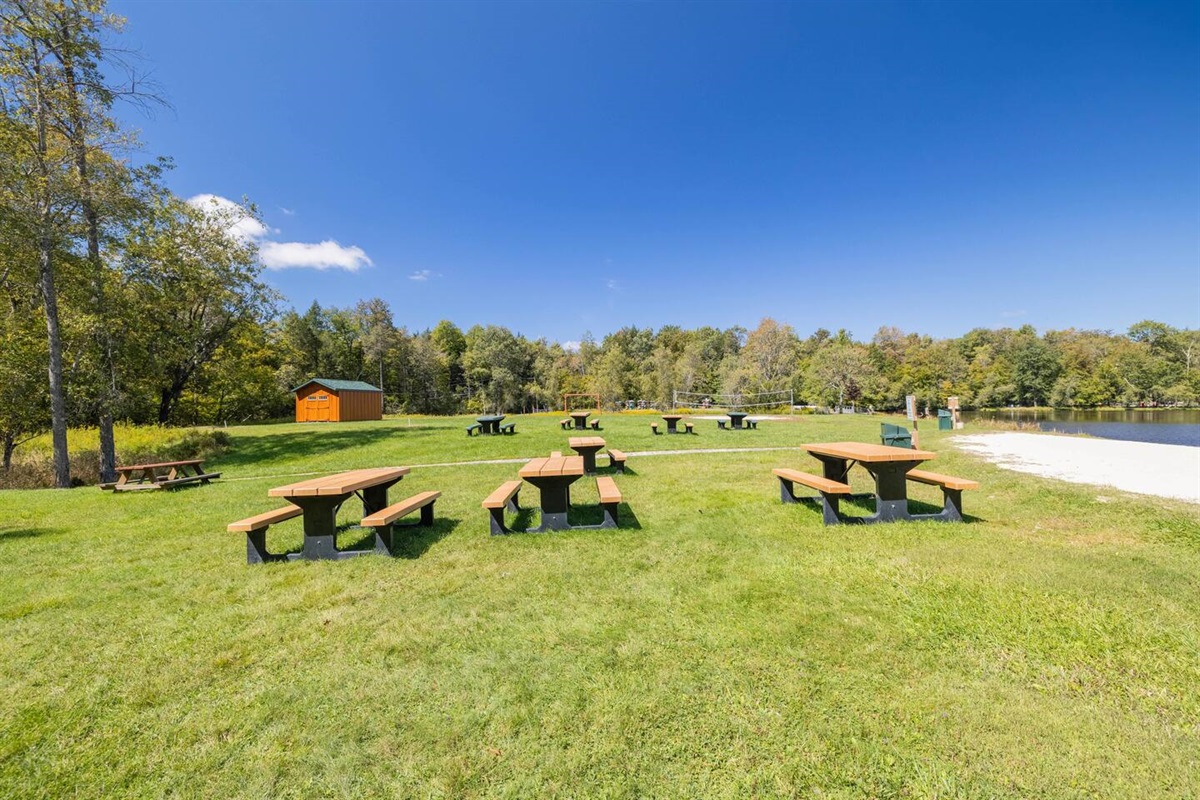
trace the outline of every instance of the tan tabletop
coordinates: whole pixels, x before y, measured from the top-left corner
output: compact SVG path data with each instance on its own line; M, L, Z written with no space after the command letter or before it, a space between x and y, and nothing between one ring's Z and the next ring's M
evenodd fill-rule
M586 437L569 437L568 444L572 449L587 448L600 448L605 446L607 442L601 437L590 436Z
M851 441L808 444L800 446L811 454L856 461L863 463L879 463L899 461L926 461L936 457L936 453L933 452Z
M593 412L587 411L573 411L569 412L569 416L573 417L580 417L585 418L589 416Z
M662 418L665 420L678 420L683 418L683 415L679 414L661 414Z
M522 479L537 478L548 478L564 476L582 476L584 472L583 458L579 456L564 456L533 459L520 469L518 474Z
M406 467L385 467L350 471L308 480L270 489L268 495L274 497L301 497L346 495L359 490L398 480L409 473L410 469Z

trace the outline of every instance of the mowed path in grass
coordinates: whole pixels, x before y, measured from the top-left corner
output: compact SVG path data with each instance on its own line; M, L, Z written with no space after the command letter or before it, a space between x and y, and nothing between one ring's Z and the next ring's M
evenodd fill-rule
M233 449L211 465L231 480L193 489L114 496L91 489L0 493L0 797L613 796L788 796L821 792L831 797L1186 797L1200 792L1200 622L1200 511L1186 504L1110 493L1000 470L922 430L922 446L940 453L932 468L983 482L964 499L971 523L825 528L813 508L781 505L771 467L817 468L800 450L680 454L633 458L618 482L631 513L623 530L490 537L480 499L517 471L513 462L414 468L392 497L439 488L436 526L404 536L395 558L247 566L242 536L224 532L225 523L278 505L265 492L285 475L378 466L520 459L566 449L567 434L549 416L517 417L517 436L466 437L467 418L231 428ZM879 418L807 417L735 433L702 422L696 436L651 436L648 417L603 415L601 436L623 451L795 447L804 441L877 440ZM295 521L272 531L273 548L300 544ZM582 513L596 500L594 482L584 479L572 494ZM917 499L935 506L938 490L919 485ZM348 502L339 520L350 525L359 512Z

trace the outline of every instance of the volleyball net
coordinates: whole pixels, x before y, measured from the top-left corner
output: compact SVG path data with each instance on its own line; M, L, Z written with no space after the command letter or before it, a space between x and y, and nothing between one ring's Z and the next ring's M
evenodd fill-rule
M793 413L794 399L794 390L783 390L726 394L720 393L704 393L675 391L673 395L673 405L675 409L683 409L718 412L735 411Z

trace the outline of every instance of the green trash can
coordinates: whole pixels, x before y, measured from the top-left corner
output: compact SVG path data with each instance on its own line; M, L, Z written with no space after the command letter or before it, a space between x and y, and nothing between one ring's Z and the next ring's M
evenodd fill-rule
M912 444L911 435L907 429L903 427L885 423L881 423L881 441L883 445L907 448L912 449Z
M939 409L937 413L939 430L953 430L953 420L952 411L945 409Z

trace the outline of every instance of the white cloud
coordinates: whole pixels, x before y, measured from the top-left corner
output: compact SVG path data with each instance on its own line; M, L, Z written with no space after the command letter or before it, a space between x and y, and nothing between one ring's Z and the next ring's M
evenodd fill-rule
M280 211L287 216L295 216L296 212L295 210L284 207L280 207Z
M260 258L267 269L274 270L308 268L320 270L339 269L354 272L365 266L371 266L372 262L363 250L356 246L344 246L333 240L327 240L316 244L293 242L279 242L265 241L260 244Z
M328 270L335 268L355 273L364 266L374 265L363 249L357 246L344 246L333 240L326 240L319 243L285 242L272 241L266 237L279 234L280 230L269 228L246 213L240 204L226 198L211 194L201 194L188 199L188 203L200 209L211 209L214 214L227 215L233 220L229 234L242 241L253 241L258 244L260 259L267 270L302 269ZM294 211L281 207L281 211L288 216L294 216Z
M606 283L607 288L614 291L618 289L618 282L614 279L609 279Z
M233 201L223 197L211 194L199 194L188 199L187 203L197 208L207 211L215 216L228 217L231 221L230 234L241 241L261 239L270 232L268 228L255 218L247 214L241 205Z
M407 277L411 280L425 282L436 275L430 270L424 269L414 272Z
M578 352L581 346L581 341L569 340L562 343L563 349L569 352Z

